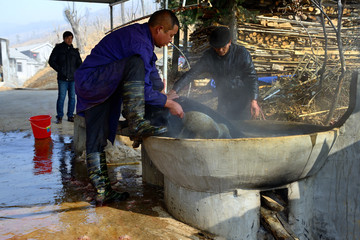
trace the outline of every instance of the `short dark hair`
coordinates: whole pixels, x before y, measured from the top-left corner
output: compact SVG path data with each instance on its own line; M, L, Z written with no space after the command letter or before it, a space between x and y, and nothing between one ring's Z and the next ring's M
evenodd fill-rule
M148 22L149 26L154 27L159 25L163 25L165 27L165 31L167 31L173 29L175 25L180 26L179 21L175 14L170 10L166 9L162 9L157 11L152 14Z
M231 36L229 28L224 26L218 26L212 31L209 38L209 42L212 47L217 48L221 48L225 46L231 40Z
M63 34L63 40L66 40L64 39L70 36L72 36L73 38L73 36L72 32L68 31L65 31Z

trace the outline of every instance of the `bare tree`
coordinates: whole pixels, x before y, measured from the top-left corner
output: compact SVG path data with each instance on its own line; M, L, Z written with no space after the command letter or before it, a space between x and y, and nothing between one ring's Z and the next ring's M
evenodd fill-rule
M141 0L141 6L142 12L142 16L145 16L145 9L144 0Z
M323 65L319 72L320 78L319 84L319 88L321 89L323 85L323 82L325 74L323 73L325 73L328 57L328 35L326 29L325 22L325 18L322 10L321 15L321 24L323 29L325 46L324 47L324 56ZM322 8L322 0L318 0L319 9L320 8Z
M121 3L120 7L121 5L121 24L125 24L125 20L126 22L125 17L125 8L124 3Z
M344 77L346 69L344 55L343 47L342 43L341 34L342 19L343 15L344 5L346 4L346 0L337 0L338 12L338 23L336 28L335 26L331 20L323 10L322 6L320 5L321 1L317 2L315 0L311 0L311 1L321 12L329 21L329 22L333 28L336 34L337 41L340 60L341 68L341 72L338 78L338 82L337 87L335 91L334 100L326 120L325 124L329 124L334 114L335 109L338 103L339 97L342 87L344 81Z
M56 28L55 26L54 32L56 35L56 40L54 41L55 43L63 41L62 40L62 36L60 32L60 28L58 25Z
M76 9L75 8L75 3L73 3L73 5L72 10L69 5L67 6L69 7L65 8L64 13L66 17L72 28L74 34L78 49L79 49L80 53L84 53L84 40L81 33L80 28L81 17L79 15Z

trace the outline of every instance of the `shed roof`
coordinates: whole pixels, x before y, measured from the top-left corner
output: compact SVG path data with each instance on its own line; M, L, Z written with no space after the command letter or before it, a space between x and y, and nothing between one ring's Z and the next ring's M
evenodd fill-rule
M35 51L42 47L47 46L51 47L52 49L53 47L53 45L47 42L43 43L39 43L25 46L17 47L16 49L21 52L26 51Z
M9 56L10 58L19 59L24 59L30 61L31 59L29 57L22 53L16 48L9 48L10 52L10 56Z
M9 57L17 60L26 60L28 63L29 64L41 65L44 63L40 63L33 59L20 52L18 49L14 48L9 48L10 52Z
M116 4L128 1L130 0L70 0L73 2L80 2L97 3L105 3L113 5ZM69 0L55 0L58 1L65 1L69 2Z

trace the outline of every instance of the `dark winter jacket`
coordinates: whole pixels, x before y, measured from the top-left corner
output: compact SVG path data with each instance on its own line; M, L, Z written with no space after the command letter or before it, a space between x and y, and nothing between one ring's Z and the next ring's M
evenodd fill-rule
M212 49L207 50L196 64L174 84L173 90L177 92L187 85L198 76L203 73L210 73L215 82L219 98L219 102L231 101L242 95L247 95L246 98L249 101L258 98L258 82L255 69L249 52L242 46L231 44L229 51L226 55L221 57Z
M49 64L57 73L57 79L59 80L70 81L74 81L74 74L76 70L81 64L82 62L78 49L74 48L73 45L68 45L64 42L61 43L56 45L51 54L49 60Z

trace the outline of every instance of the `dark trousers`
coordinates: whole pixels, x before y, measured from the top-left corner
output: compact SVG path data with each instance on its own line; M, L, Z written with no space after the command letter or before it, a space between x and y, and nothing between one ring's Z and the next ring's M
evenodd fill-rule
M218 104L217 111L230 120L251 120L250 104L251 98L249 93L244 89L226 89L218 93Z
M124 81L130 81L134 79L144 79L145 73L144 65L142 59L138 56L132 56L126 61L122 80L114 93L107 99L103 102L85 111L86 133L86 153L103 152L108 140L113 143L115 139L119 118L121 113L122 95L122 86ZM112 66L107 66L108 70L114 69L119 62L115 62L110 64ZM124 64L123 60L120 64ZM105 71L103 69L99 71Z

